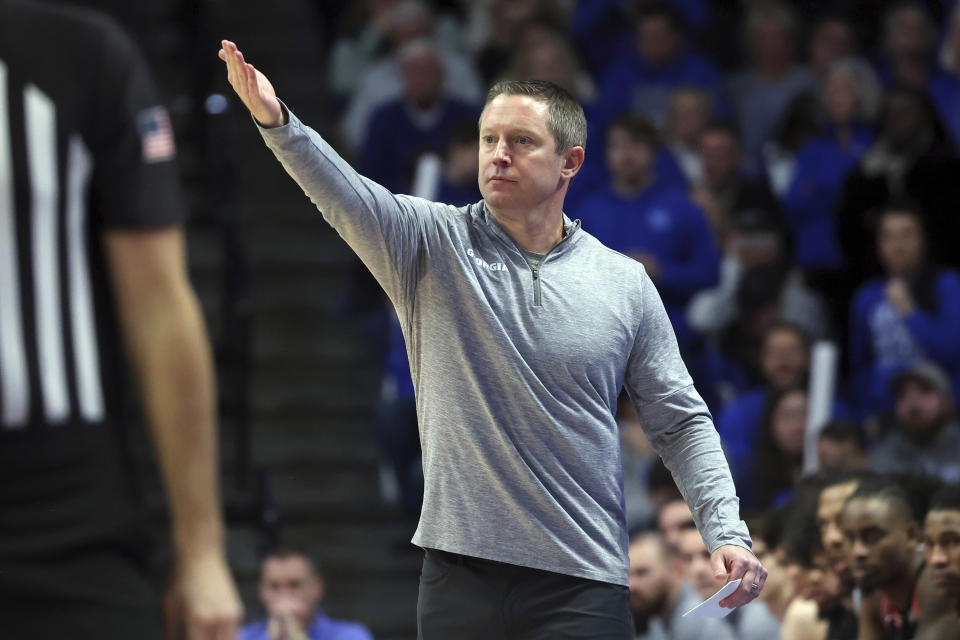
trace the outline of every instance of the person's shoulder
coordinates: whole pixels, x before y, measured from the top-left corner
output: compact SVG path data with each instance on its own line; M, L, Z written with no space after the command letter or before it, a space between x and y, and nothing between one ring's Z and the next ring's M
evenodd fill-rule
M960 288L960 271L949 267L945 267L938 270L936 277L937 286L944 287L952 289L956 289Z
M822 162L823 155L834 155L838 149L838 145L835 139L828 135L820 135L805 142L800 148L796 155L796 162L799 164L817 163Z
M761 406L765 403L769 395L769 391L763 387L758 387L746 391L729 402L725 410L729 409L735 412L751 410L756 407Z
M858 285L854 292L853 299L854 308L864 304L872 304L878 297L882 297L886 280L881 277L875 277L867 280Z
M812 634L821 631L825 635L829 624L820 618L817 604L813 601L800 598L796 598L788 605L782 621L781 630L795 637L808 637Z
M369 121L371 125L390 126L398 120L405 117L405 104L402 96L396 96L389 99L377 105L371 112L369 116Z
M577 232L578 237L576 250L580 252L584 259L594 263L611 273L613 278L631 275L641 279L645 271L642 264L638 261L606 245L596 237L581 227Z
M595 209L601 207L607 207L615 203L617 199L607 185L605 185L592 190L585 195L577 206L578 211L583 211L589 209Z
M678 186L668 184L661 187L654 196L652 200L655 205L667 207L682 213L702 215L699 208L684 189Z
M788 81L794 84L802 86L808 86L812 87L816 81L816 74L810 66L806 65L796 65L788 72L787 77Z
M681 57L680 61L680 67L686 72L708 77L710 79L720 79L721 75L715 64L708 58L694 51L688 49Z
M615 83L619 84L624 78L630 78L636 76L641 76L643 73L641 68L638 64L635 56L626 56L611 63L602 74L601 82L606 84Z
M891 472L899 469L909 446L900 433L899 428L893 428L876 442L870 450L870 466L874 471L883 472Z
M419 215L432 217L448 225L466 228L479 223L483 215L483 201L465 204L460 206L448 203L435 201L407 194L396 194L397 199Z

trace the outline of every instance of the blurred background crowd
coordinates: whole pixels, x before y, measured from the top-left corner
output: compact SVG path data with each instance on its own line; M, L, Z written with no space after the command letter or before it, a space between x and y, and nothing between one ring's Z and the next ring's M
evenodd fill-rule
M375 283L276 165L230 94L215 59L219 37L232 38L273 81L281 98L364 174L393 190L460 205L478 201L476 124L487 86L500 79L545 79L567 88L584 105L589 125L585 165L573 182L564 211L607 245L642 262L661 293L690 373L713 414L757 548L771 575L762 601L722 625L684 632L671 627L670 610L716 591L683 506L625 399L620 406L628 526L631 530L631 585L639 633L649 637L773 638L783 624L784 637L850 638L855 612L877 605L875 593L914 594L918 575L937 565L932 538L920 553L927 514L960 509L938 486L960 482L960 430L954 410L960 379L960 102L960 9L954 0L434 0L277 0L269 5L182 0L140 4L83 0L122 21L142 44L171 110L193 219L189 229L191 269L217 347L230 549L248 611L257 616L261 552L282 543L301 550L272 558L314 576L324 565L327 610L365 623L378 638L411 637L418 561L408 541L420 508L422 485L413 390L399 324ZM899 547L878 559L853 553L863 532L839 526L855 496L872 506ZM910 603L887 602L880 618L909 636ZM957 566L936 587L956 589ZM838 485L844 489L836 507L823 506Z

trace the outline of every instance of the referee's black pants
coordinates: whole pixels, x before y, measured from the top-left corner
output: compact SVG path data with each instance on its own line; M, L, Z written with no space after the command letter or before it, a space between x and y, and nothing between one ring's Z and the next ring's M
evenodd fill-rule
M629 640L634 638L628 587L546 571L427 549L421 571L417 612L418 624L418 640L558 640L562 639Z

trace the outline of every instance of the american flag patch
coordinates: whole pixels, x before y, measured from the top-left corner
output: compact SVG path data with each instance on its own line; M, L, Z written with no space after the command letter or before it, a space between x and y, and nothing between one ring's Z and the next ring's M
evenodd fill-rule
M141 140L143 162L148 163L153 163L171 160L175 157L175 142L168 112L163 106L155 106L143 110L137 114L136 121L137 127Z

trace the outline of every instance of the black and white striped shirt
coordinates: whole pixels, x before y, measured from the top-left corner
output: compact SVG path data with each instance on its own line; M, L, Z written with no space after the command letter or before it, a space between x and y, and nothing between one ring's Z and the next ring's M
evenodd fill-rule
M183 222L185 209L177 178L170 124L139 52L121 29L93 13L19 0L0 0L0 550L5 546L13 513L21 530L32 518L12 509L27 495L61 515L56 527L98 529L69 505L123 482L115 430L121 345L102 247L102 235L110 230L159 228Z

